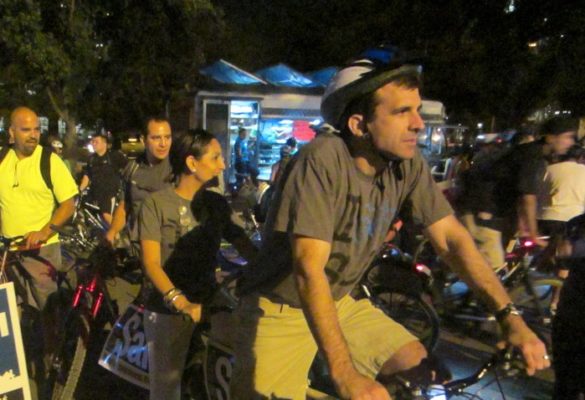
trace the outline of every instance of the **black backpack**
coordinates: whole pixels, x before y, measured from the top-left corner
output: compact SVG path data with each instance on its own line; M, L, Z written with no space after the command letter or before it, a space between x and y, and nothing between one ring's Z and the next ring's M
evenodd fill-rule
M48 148L43 146L42 151L40 162L40 168L42 177L47 187L52 193L57 205L58 203L54 194L52 181L51 178L51 172L50 159L52 154L52 150ZM8 153L8 152L12 147L10 146L4 146L0 151L0 165Z

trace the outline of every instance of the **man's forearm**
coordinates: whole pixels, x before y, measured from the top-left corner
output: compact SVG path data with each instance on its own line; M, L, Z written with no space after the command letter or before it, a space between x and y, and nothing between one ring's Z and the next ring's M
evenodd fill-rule
M474 291L493 311L499 310L510 302L510 298L498 278L494 272L477 249L470 235L464 227L455 220L451 222L428 228L430 236L435 236L432 231L439 231L445 235L440 235L442 240L433 243L439 255Z
M302 267L297 267L295 274L298 289L303 308L307 321L320 350L327 360L333 380L342 378L346 371L354 369L348 347L340 328L337 312L331 293L331 289L324 271L317 271L306 273Z
M537 199L536 195L526 194L521 196L518 206L518 214L520 231L522 232L524 230L530 237L534 239L538 237L537 216Z
M42 229L48 236L52 233L51 226L54 225L59 227L66 223L70 219L73 214L75 210L75 198L73 197L60 203L58 207L53 214L50 220Z
M83 176L79 185L79 190L80 192L84 190L89 186L90 182L90 181L87 175L83 175Z
M121 201L116 208L113 214L112 220L109 231L113 233L114 235L120 232L124 228L126 221L125 201Z

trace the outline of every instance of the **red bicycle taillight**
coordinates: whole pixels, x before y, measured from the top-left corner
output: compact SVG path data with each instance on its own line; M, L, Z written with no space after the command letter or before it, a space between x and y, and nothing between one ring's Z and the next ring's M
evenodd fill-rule
M95 319L100 309L101 305L103 301L103 297L104 297L103 293L99 293L99 294L92 308L92 317Z
M83 285L81 284L77 286L73 299L72 303L74 308L78 306L83 290Z

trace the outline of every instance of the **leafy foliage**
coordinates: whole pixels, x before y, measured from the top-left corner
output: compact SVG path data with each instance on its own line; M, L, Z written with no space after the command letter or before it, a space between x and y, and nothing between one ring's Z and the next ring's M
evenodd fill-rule
M2 98L2 103L9 107L24 103L45 104L38 109L46 114L50 109L73 126L79 121L91 125L100 119L107 128L139 127L145 115L163 113L172 93L195 81L197 68L206 61L206 53L215 50L214 40L220 38L222 29L221 18L207 0L105 0L101 2L37 0L0 0L0 46L7 54L0 77L12 100Z

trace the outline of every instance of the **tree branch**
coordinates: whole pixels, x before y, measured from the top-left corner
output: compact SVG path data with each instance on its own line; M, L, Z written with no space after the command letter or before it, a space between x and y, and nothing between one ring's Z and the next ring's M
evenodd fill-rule
M46 89L49 99L54 109L60 117L61 119L66 120L67 120L68 114L67 112L62 110L59 106L57 100L54 95L50 87L47 86Z
M69 12L69 28L72 29L73 25L73 16L75 11L76 3L75 5L76 1L75 0L71 0Z

